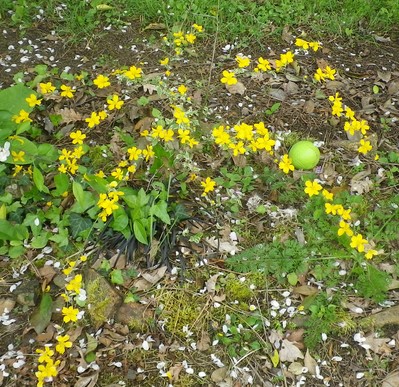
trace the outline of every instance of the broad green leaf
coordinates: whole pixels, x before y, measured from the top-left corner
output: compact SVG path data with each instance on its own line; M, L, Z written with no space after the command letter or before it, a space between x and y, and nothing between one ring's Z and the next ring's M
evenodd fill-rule
M98 193L107 193L108 189L107 186L108 182L106 180L95 175L88 175L87 178L87 182L91 188L92 188Z
M37 189L41 192L49 193L49 191L47 187L44 182L44 178L42 173L41 172L37 167L33 167L33 180Z
M32 238L31 243L32 248L39 249L40 249L44 248L47 244L49 239L50 233L48 233L46 232Z
M9 111L13 115L18 115L19 111L23 109L29 113L34 109L24 100L32 94L38 95L33 90L21 84L16 85L0 91L0 110L5 110Z
M21 241L28 237L28 231L26 227L22 225L16 225L6 220L0 220L0 240L6 240L10 241L15 240Z
M120 207L115 211L113 213L113 220L111 224L112 229L116 231L122 231L126 229L129 223L129 218L125 211L122 207Z
M92 192L84 191L83 190L77 194L81 195L80 197L80 201L75 202L71 209L72 212L81 213L85 212L85 211L96 204L96 200L95 200Z
M72 186L72 190L77 203L83 207L84 203L84 192L83 188L81 184L75 181L73 181Z
M43 332L51 321L53 301L49 293L43 293L40 303L35 309L32 314L30 318L30 323L38 335Z
M18 245L20 246L13 246L9 248L8 255L11 259L17 258L21 256L25 253L26 249L23 245Z
M141 188L138 192L137 197L138 201L137 205L141 207L146 206L144 205L148 204L150 198L149 195L146 194L143 188Z
M171 221L168 212L168 207L166 202L164 201L159 201L157 204L152 206L150 210L150 214L154 215L160 219L165 223L169 225L171 224Z
M68 174L60 173L54 176L54 181L56 188L56 189L52 191L52 195L55 196L60 196L64 193L68 191L70 182Z
M137 240L143 244L147 245L148 243L147 233L145 228L141 221L142 220L134 220L133 227L134 234Z
M290 285L294 286L296 285L298 281L298 277L297 277L296 273L290 273L287 275L287 279Z
M72 238L77 238L81 232L91 228L93 224L92 220L86 217L84 217L79 214L73 212L69 214L70 225L70 229Z
M32 164L35 160L37 156L38 152L37 147L33 142L24 137L18 136L14 136L12 140L10 140L10 151L18 153L23 152L23 161L14 161L14 158L11 154L5 162L8 163L21 165Z
M124 282L124 280L122 272L120 269L113 269L110 276L111 280L112 283L118 285L122 285Z
M0 208L0 220L5 220L7 216L7 208L5 204L3 203Z

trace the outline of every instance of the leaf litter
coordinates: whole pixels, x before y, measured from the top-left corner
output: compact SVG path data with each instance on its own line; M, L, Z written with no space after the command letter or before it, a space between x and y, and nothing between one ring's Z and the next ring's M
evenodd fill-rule
M86 339L81 339L80 359L80 370L90 374L79 377L74 386L80 387L96 385L100 374L95 363L86 361L85 357L97 348L97 342L104 344L102 350L108 364L112 364L112 358L118 350L122 353L140 348L154 351L154 359L164 360L165 357L157 354L164 353L163 346L174 352L179 351L184 354L174 365L171 359L167 367L158 367L162 372L167 369L171 376L167 375L170 380L177 383L184 374L191 374L192 368L187 362L190 357L197 357L194 349L185 343L163 334L145 335L139 333L135 336L130 334L126 322L120 327L103 325L106 319L112 321L112 317L117 311L122 296L111 287L106 287L106 294L115 293L116 302L106 314L105 320L97 325L98 331L86 335ZM285 380L295 380L299 383L307 379L295 378L308 372L315 379L324 380L321 371L330 372L331 360L315 360L307 350L304 356L303 337L299 336L296 341L275 332L269 338L270 344L277 348L278 362L274 357L273 367L266 367L265 375L272 378L273 372ZM209 333L203 329L196 348L206 353L207 359L198 357L204 363L193 363L197 373L201 369L206 370L208 374L211 360L217 367L211 374L211 380L221 386L237 385L233 380L241 380L242 385L253 385L252 369L244 356L240 361L247 365L242 367L226 366L213 354L208 353L214 350ZM299 79L293 74L287 83L283 80L273 80L273 87L266 96L250 99L247 109L256 110L251 104L259 106L273 100L288 102L284 119L287 126L295 125L295 129L307 135L314 134L317 138L319 133L313 133L306 123L302 123L290 112L295 105L290 101L291 97L302 92ZM356 79L348 77L341 80L328 82L326 86L328 90L349 90L350 86L356 94L361 95L360 103L362 112L372 117L377 114L389 112L390 117L399 115L392 101L380 101L374 96L361 96L363 92L363 84L358 85ZM37 333L36 340L42 339L49 342L55 331L51 329L52 303L51 296L44 293L31 316L30 323ZM365 357L373 359L373 354L389 356L396 348L391 338L380 338L373 332L366 336L360 333L353 338L353 343L358 343L364 350ZM176 286L176 281L170 279L164 266L151 272L142 272L141 277L146 283L133 282L133 287L139 292L148 292L153 286L166 284L166 279ZM236 253L241 248L236 241L211 237L205 240L212 249L222 256ZM399 90L398 74L393 71L377 71L377 78L384 83L378 85L394 98ZM373 183L369 176L370 172L356 174L349 183L352 192L361 195L370 191ZM15 369L24 369L24 354L9 344L8 349L1 357L1 364L11 365ZM398 323L395 307L371 314L376 326ZM305 85L305 97L311 98L301 102L301 110L310 115L323 110L322 104L313 96L307 95ZM222 272L211 276L204 283L206 291L212 296L219 294L219 285L226 273ZM15 308L14 298L4 298L0 306L1 321L4 327L12 321L7 317ZM321 285L305 283L300 285L294 288L294 294L309 297L316 295ZM58 110L65 124L78 122L81 118L74 108ZM45 265L39 271L42 280L46 285L52 282L57 272L53 267ZM146 362L139 356L136 360L138 365L131 379L141 383L146 379L139 376L145 374ZM245 95L251 87L240 84L229 92L237 97ZM382 380L382 386L389 386L397 380L397 372L389 372ZM230 114L243 118L244 107L236 105L226 116L229 120ZM269 364L269 360L253 357L257 369L262 370L262 362ZM150 123L144 122L134 129L141 130L150 127ZM0 382L8 372L0 368ZM282 304L286 298L277 292L277 297ZM277 365L285 362L289 364L280 371ZM113 136L115 145L114 150L118 152L117 138ZM155 91L147 86L145 92L151 94ZM98 275L91 272L92 282L96 280ZM289 33L285 30L285 40L291 40ZM122 374L129 375L129 364ZM225 102L218 101L219 108L223 108ZM280 304L275 309L277 314L281 312ZM365 369L365 363L359 359L359 364ZM73 342L81 336L79 331L74 338ZM147 302L143 296L143 303L151 303L151 297ZM328 376L323 384L328 386ZM284 125L276 121L277 127ZM111 366L107 369L115 370L115 366ZM218 303L223 303L224 299L220 298ZM324 67L333 59L329 58ZM337 143L337 149L343 145Z

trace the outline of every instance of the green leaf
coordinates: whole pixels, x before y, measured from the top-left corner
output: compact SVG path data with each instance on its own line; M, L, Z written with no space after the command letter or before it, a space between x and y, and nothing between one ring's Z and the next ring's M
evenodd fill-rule
M13 246L9 248L8 255L11 259L17 258L21 256L25 253L26 249L24 246L20 245L18 246Z
M68 191L70 182L68 175L63 173L58 174L54 176L54 181L56 188L52 193L53 196L60 196L64 193Z
M140 300L140 297L137 295L131 292L128 292L125 297L124 302L124 303L137 302Z
M24 100L32 94L37 95L33 90L21 84L16 85L0 91L0 110L4 110L8 111L13 115L19 114L19 111L23 109L29 113L34 109Z
M21 241L28 237L29 234L27 229L26 226L13 224L12 223L8 221L3 219L4 220L0 220L0 240L6 240L11 241L16 240Z
M40 249L44 248L47 244L49 239L50 233L44 232L46 233L39 234L39 235L32 238L31 243L32 248L39 249Z
M296 285L298 281L298 277L297 277L296 273L290 273L287 275L287 279L290 285L294 286Z
M122 275L122 270L118 269L113 269L115 270L112 270L110 275L111 279L111 282L117 285L122 285L124 282L123 273Z
M150 198L145 192L143 188L142 188L138 191L137 198L137 204L139 207L143 207L144 206L148 203Z
M150 209L150 214L155 216L162 220L165 223L169 225L171 224L171 221L168 213L168 209L167 202L163 201L159 201L156 205L153 205Z
M37 146L32 142L26 138L21 136L17 136L8 142L10 142L10 151L15 151L16 153L25 152L23 157L24 161L20 161L14 162L12 155L11 154L5 162L7 163L21 165L32 164L36 158L38 153Z
M137 240L143 244L147 245L148 244L147 233L145 228L141 220L134 220L133 227L134 234Z
M124 231L128 226L129 222L129 218L125 211L122 207L120 207L115 211L113 213L113 220L111 224L111 228L116 231Z
M150 102L149 99L143 96L141 97L137 100L137 105L140 106L145 106Z
M41 192L49 193L49 191L47 187L44 183L44 179L43 175L40 170L36 167L33 167L33 180L37 189Z
M75 181L73 181L72 186L72 190L76 200L79 205L83 207L84 205L84 192L83 188L81 184Z
M42 298L39 305L35 309L32 314L30 318L30 323L38 335L43 332L51 321L53 301L49 293L43 293Z
M92 220L86 217L84 217L77 213L71 212L69 216L70 224L70 229L72 238L76 239L79 235L82 232L86 230L91 228L93 224Z

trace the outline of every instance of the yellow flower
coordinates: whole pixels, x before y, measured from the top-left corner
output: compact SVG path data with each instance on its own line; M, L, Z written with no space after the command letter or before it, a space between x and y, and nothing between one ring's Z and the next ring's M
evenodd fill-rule
M169 58L167 57L165 58L161 60L160 59L160 64L164 66L165 66L169 64Z
M372 150L372 145L371 147L370 141L367 141L363 139L361 139L360 142L360 146L358 148L358 152L364 154L364 155L368 153L368 152Z
M259 70L263 71L267 72L265 71L271 70L271 65L269 61L261 57L258 58L258 63L256 69L255 67L255 71L259 71Z
M316 71L316 73L314 75L315 80L319 82L324 81L325 79L325 75L323 71L321 70L323 69L318 68Z
M322 194L325 199L331 201L333 200L333 193L328 191L329 190L323 189Z
M13 159L13 161L16 162L25 162L24 155L25 157L25 152L23 151L19 151L18 153L14 151L11 152Z
M144 156L146 161L148 162L149 160L155 156L155 154L153 150L153 146L151 145L147 145L146 149L143 149L142 152L143 156Z
M188 43L193 44L194 44L194 43L196 39L196 35L195 35L191 33L185 35L185 39Z
M39 83L39 92L42 94L47 94L51 93L55 90L55 86L53 86L51 82L46 82L48 83Z
M69 171L68 170L65 164L61 164L58 168L58 171L65 174Z
M173 114L176 119L176 123L179 124L189 124L190 122L189 118L187 116L186 118L185 112L180 109L180 108L176 106L174 109L174 113Z
M104 172L101 170L99 171L94 175L101 178L104 178L106 176Z
M290 171L294 171L294 164L293 166L292 161L289 157L288 154L284 154L280 162L279 163L279 169L281 169L284 173L288 174Z
M108 77L101 74L100 74L93 80L93 84L97 86L100 89L106 88L107 87L111 85L111 84Z
M135 66L131 66L124 74L125 76L131 80L142 77L142 69Z
M320 192L323 188L318 182L314 181L313 182L309 180L305 182L306 187L304 191L306 193L311 197L315 195L319 195Z
M247 140L249 141L253 139L253 126L245 123L241 123L234 126L234 130L236 131L236 138L239 139L243 140Z
M206 180L201 182L201 185L203 188L204 189L202 195L200 196L206 196L208 192L210 192L214 190L216 183L216 182L209 177L207 177Z
M142 150L137 148L134 146L127 150L127 152L129 155L129 159L130 161L134 160L138 160L139 156L142 154Z
M190 136L190 131L187 129L178 129L178 136L180 140L181 144L184 144L189 142Z
M80 130L78 130L75 132L70 133L70 137L73 141L72 140L72 144L83 144L83 142L86 137L85 133L84 135Z
M341 220L339 223L338 236L341 236L345 234L349 236L352 236L353 234L353 232L350 227L350 224L346 223L345 221Z
M113 95L111 99L107 99L107 102L109 110L113 110L115 109L120 110L124 103L124 101L120 100L118 96L119 95Z
M40 105L42 100L37 98L35 94L29 94L31 95L24 100L28 103L28 105L31 107L39 106Z
M79 259L80 259L81 262L86 262L88 258L86 255L81 255Z
M363 239L363 238L361 234L357 234L353 236L352 235L350 246L355 249L356 249L360 252L363 252L365 248L364 249L365 244L367 244L368 243L366 239Z
M178 92L182 95L186 94L187 90L186 86L184 85L180 85L177 90L178 90Z
M250 64L250 58L241 55L237 55L235 59L237 63L239 68L245 68L249 66Z
M365 258L369 260L370 259L371 259L376 255L378 255L378 251L377 251L373 249L369 249L365 254Z
M354 120L355 118L355 112L350 108L346 106L345 107L345 117L351 120Z
M343 111L342 103L339 101L335 100L332 107L332 115L334 115L338 117L340 117Z
M320 47L321 43L320 45L320 42L309 42L309 46L313 49L313 51L317 52Z
M231 143L230 142L229 148L233 150L233 154L234 156L238 156L240 154L244 154L246 150L244 146L244 145L243 141L239 141L237 144Z
M219 145L228 145L231 143L230 136L225 130L224 126L220 125L220 126L213 129L212 134L212 135L215 139L215 143Z
M295 45L304 49L304 50L308 50L310 45L308 44L310 43L300 38L297 38L295 42Z
M113 171L112 171L111 175L117 179L118 180L123 180L124 176L123 172L121 168L117 168Z
M12 118L12 120L18 124L20 123L27 122L32 122L32 119L29 118L29 113L23 109L21 110L20 110L18 115L14 115Z
M335 69L330 68L330 66L326 66L324 70L325 77L331 80L333 80L335 79L335 75L336 71Z
M41 349L36 349L36 353L39 353L40 355L38 359L38 362L41 363L45 362L47 363L52 361L52 356L54 356L54 351L50 349L50 347L49 346L45 346L43 350Z
M104 110L98 112L98 116L100 120L104 120L108 115L106 111Z
M82 276L81 274L77 274L77 275L70 280L70 281L66 286L66 290L73 292L77 294L79 293L82 286Z
M72 343L73 342L69 341L70 337L69 335L66 335L62 336L57 336L56 338L58 343L56 346L56 351L61 354L64 354L66 348L70 348L72 347Z
M222 74L224 76L221 78L221 82L228 85L233 85L237 83L238 82L236 78L234 73L227 70L224 70Z
M193 24L192 26L195 30L199 32L203 32L203 26L197 24Z
M65 85L61 85L60 89L63 91L60 94L61 96L69 98L73 98L73 96L76 91L69 86Z
M20 165L16 165L14 166L14 170L12 176L12 177L16 177L21 171L24 168Z
M63 321L66 323L71 322L75 322L78 320L78 316L79 310L74 308L72 307L74 306L70 306L68 307L63 307L62 309Z
M88 123L88 127L91 128L92 128L100 123L100 117L96 112L92 112L90 117L86 118L85 121L86 122Z

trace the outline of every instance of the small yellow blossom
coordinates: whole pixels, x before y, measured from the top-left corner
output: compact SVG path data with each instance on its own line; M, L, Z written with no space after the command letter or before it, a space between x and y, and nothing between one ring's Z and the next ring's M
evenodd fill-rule
M70 348L72 347L72 343L73 342L69 341L70 337L69 335L65 335L63 336L57 336L56 339L58 343L56 346L56 351L61 354L64 354L66 349L66 348Z
M167 66L169 63L169 58L167 57L165 58L161 60L160 59L160 64L164 66Z
M304 191L306 193L311 197L315 195L319 195L320 192L323 188L318 182L314 181L307 180L305 183L306 187Z
M323 189L322 194L325 199L329 201L332 201L333 199L333 193L328 191L329 190Z
M365 252L365 258L369 260L373 258L374 256L378 255L378 251L377 251L373 249L370 249Z
M361 234L356 234L351 237L351 241L350 246L355 249L356 249L360 252L362 252L366 249L365 248L364 246L369 242L365 239L364 240Z
M96 112L92 112L90 117L86 118L85 121L86 122L88 123L88 127L91 128L92 128L97 125L100 124L100 117Z
M237 63L239 68L245 68L249 66L250 64L250 58L246 56L238 55L237 55L235 59Z
M135 66L131 66L124 74L125 76L131 80L133 80L137 78L141 78L142 76L142 69Z
M111 84L108 77L101 74L100 74L93 80L93 84L97 86L100 89L106 88L107 87L111 85Z
M192 27L198 32L203 32L203 26L197 24L193 24Z
M203 187L203 192L201 196L206 196L208 192L210 192L214 190L215 188L216 182L209 177L207 177L205 181L201 182L201 186Z
M82 276L81 274L77 274L76 276L72 278L68 284L66 284L66 290L70 291L77 294L79 293L82 286Z
M222 74L224 76L221 78L221 82L228 85L233 85L237 83L238 82L236 78L234 73L230 71L226 70L224 70Z
M61 85L60 89L62 90L60 94L62 96L68 98L73 98L74 94L77 91L66 85Z
M29 107L35 107L37 105L38 107L41 103L42 99L37 99L36 95L34 94L29 94L31 95L24 100L28 103Z
M25 153L24 151L20 151L17 153L16 151L12 151L11 153L14 162L25 162L25 157L24 159Z
M14 115L12 118L13 121L18 124L20 123L27 122L32 122L32 119L29 118L29 113L27 112L23 109L21 109L18 115Z
M178 92L182 95L186 94L187 90L187 87L184 85L180 85L177 90L178 90Z
M51 82L46 82L48 83L39 83L39 92L42 94L47 94L51 93L55 90L55 86L53 86Z
M269 61L259 56L257 66L254 70L255 71L262 71L267 72L265 71L271 70L271 65Z
M345 221L341 220L339 223L338 236L341 236L345 234L351 237L353 234L353 232L350 227L350 224L346 223Z
M288 157L290 156L288 154L284 154L280 162L279 163L279 169L281 169L284 173L288 174L290 171L294 171L294 166L292 163L292 159Z
M233 154L234 156L238 156L240 154L244 154L246 151L243 141L239 141L237 144L231 143L229 144L229 148L233 150Z
M120 110L124 104L124 101L120 100L118 95L114 95L109 99L107 99L107 102L109 110L113 110L115 109Z
M79 310L75 308L72 307L74 306L70 306L68 307L63 307L62 309L63 321L66 323L71 322L75 322L78 320L78 316Z
M73 141L72 140L72 144L83 144L83 142L86 137L85 133L84 135L80 130L78 130L75 132L70 133L70 137Z
M371 147L370 141L367 141L363 139L361 139L360 142L360 144L358 148L358 152L364 154L364 155L368 153L368 152L372 150L372 145Z

